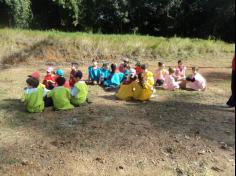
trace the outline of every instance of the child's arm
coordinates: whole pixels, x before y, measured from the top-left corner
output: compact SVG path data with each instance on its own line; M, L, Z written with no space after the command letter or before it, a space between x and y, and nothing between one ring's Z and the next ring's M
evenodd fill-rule
M72 97L76 97L76 96L78 93L78 91L76 87L74 87L71 89L71 93L70 93Z

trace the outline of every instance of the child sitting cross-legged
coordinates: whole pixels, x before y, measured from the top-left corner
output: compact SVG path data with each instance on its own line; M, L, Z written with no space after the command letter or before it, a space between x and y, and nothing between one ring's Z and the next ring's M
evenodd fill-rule
M111 70L109 75L107 79L105 80L103 84L106 90L114 90L118 89L124 79L124 74L119 72L117 69L117 65L116 64L112 64L111 66Z
M117 99L122 100L129 101L127 100L132 100L132 99L134 96L134 89L136 82L137 78L136 71L135 69L131 69L130 71L130 75L129 75L128 79L123 82L120 87L116 94Z
M71 97L70 94L70 90L64 87L66 80L64 77L58 77L56 80L58 87L56 87L52 90L49 92L47 96L50 98L51 97L53 101L53 105L55 110L70 110L74 108L74 107L70 102Z
M39 86L39 80L36 79L32 77L26 80L27 86L27 88L25 88L24 95L24 100L23 100L25 105L28 112L33 113L38 113L43 112L44 108L44 99L43 101L44 93L44 88L40 87Z
M186 82L187 80L186 88L194 91L204 91L206 88L206 79L197 71L200 70L196 67L193 67L192 70L192 75L188 77L187 76Z
M72 63L71 66L70 78L69 81L70 87L73 87L76 82L76 80L74 76L78 70L79 64L77 63Z
M163 86L165 80L165 76L169 73L168 72L165 68L165 65L163 63L159 62L158 64L158 68L155 72L155 84L156 88L158 86Z
M80 71L79 71L74 75L75 77L77 82L76 83L72 89L71 91L72 99L71 101L74 106L79 106L83 104L87 101L88 91L88 87L86 83L82 80L83 76L83 73Z
M165 77L165 80L163 86L164 89L167 90L173 91L180 88L180 85L181 81L176 81L174 77L174 73L175 73L174 69L170 68L169 69L169 75L168 73Z
M95 59L93 59L92 63L92 67L91 65L88 69L89 78L88 76L88 83L90 84L94 84L92 85L97 84L98 84L100 80L100 68L98 66L98 61Z
M108 78L110 73L109 68L109 64L108 63L104 63L102 66L102 68L100 70L100 77L99 84L102 85L103 84L106 79L107 81L107 77Z

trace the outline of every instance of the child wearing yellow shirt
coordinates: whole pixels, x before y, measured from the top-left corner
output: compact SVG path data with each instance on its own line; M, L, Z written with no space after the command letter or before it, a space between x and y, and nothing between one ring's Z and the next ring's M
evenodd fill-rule
M74 106L80 106L80 105L85 103L87 99L88 93L88 87L86 83L82 80L83 76L83 73L80 71L76 71L78 72L74 75L77 82L75 84L71 91L72 100L71 101Z
M25 88L24 95L24 103L28 112L33 113L38 113L43 112L44 108L44 102L43 98L44 94L44 88L40 87L39 86L39 81L36 79L31 77L26 80L27 86L27 88Z

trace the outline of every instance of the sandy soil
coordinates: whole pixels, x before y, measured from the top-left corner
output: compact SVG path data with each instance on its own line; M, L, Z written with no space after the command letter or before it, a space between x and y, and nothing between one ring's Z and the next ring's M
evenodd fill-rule
M98 86L90 87L90 98L94 103L66 112L54 112L50 107L41 114L27 114L20 100L22 89L27 75L37 69L43 73L46 65L31 66L23 65L12 68L1 68L0 75L0 175L5 176L35 176L114 176L118 175L145 176L233 176L235 164L235 111L221 108L217 105L225 103L230 94L230 69L205 69L201 70L208 80L208 88L206 92L189 92L183 91L169 92L158 90L155 98L148 102L127 102L117 101L112 92L106 92Z

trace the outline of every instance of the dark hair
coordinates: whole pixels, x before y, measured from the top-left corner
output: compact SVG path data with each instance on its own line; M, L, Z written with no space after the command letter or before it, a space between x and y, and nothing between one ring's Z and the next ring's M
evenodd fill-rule
M139 75L138 73L139 84L140 84L143 89L144 87L144 82L145 84L144 75L145 74L141 73Z
M34 88L37 88L39 85L39 80L38 80L34 78L31 77L27 79L26 82L26 83Z
M146 64L142 64L141 67L144 71L145 70L147 69L147 65Z
M59 77L56 79L56 84L57 82L58 86L64 86L64 85L66 81L67 80L63 77Z
M173 74L175 72L173 68L170 67L169 70L169 74Z
M130 69L130 68L129 64L124 64L124 68Z
M141 63L138 61L136 64L136 66L141 67Z
M94 62L98 62L98 60L99 59L95 58L91 61Z
M75 78L77 78L82 79L83 75L84 74L80 71L77 71L75 74Z
M111 64L111 73L114 74L116 72L117 66L116 64Z
M75 66L78 70L79 65L80 64L73 62L75 63L71 63L71 66Z
M158 66L161 67L164 65L162 62L158 62Z
M182 60L180 60L179 59L178 64L182 63Z

